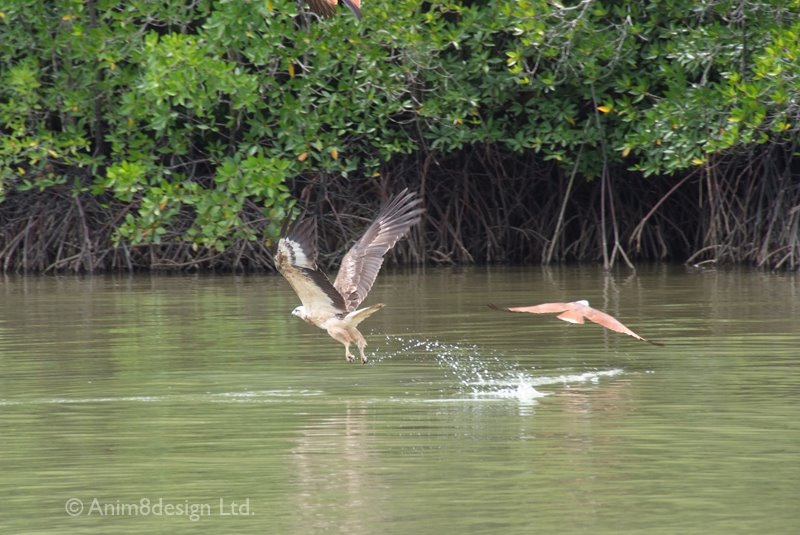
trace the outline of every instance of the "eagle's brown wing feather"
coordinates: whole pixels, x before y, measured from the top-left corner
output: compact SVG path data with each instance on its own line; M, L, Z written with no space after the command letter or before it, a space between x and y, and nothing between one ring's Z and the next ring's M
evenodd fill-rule
M396 243L399 239L406 235L410 228L419 222L424 210L418 205L422 202L415 194L405 189L384 206L360 239L348 252L344 257L333 285L344 298L348 311L356 309L365 298L373 285L382 265L384 256Z

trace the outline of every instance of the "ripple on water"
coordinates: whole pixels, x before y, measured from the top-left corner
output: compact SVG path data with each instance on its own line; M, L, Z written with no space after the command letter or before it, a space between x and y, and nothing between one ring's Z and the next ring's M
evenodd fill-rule
M196 394L184 394L149 396L145 395L137 396L119 396L76 398L37 398L25 400L14 400L0 399L0 406L39 405L123 403L159 403L182 402L233 403L264 403L289 400L293 398L304 398L324 394L318 390L294 389L279 389L273 390L231 392Z

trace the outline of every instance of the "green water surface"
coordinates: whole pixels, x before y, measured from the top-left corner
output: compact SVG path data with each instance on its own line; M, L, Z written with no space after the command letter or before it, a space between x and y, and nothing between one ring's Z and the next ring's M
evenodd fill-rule
M283 278L267 276L5 277L0 293L0 533L398 533L753 533L788 534L800 531L800 280L796 275L660 267L606 275L597 268L532 268L384 271L365 304L384 303L388 306L363 324L370 364L346 365L343 348L323 332L289 315L298 302ZM667 344L658 348L592 325L569 325L550 317L490 311L485 304L522 305L583 298L616 316L641 335Z

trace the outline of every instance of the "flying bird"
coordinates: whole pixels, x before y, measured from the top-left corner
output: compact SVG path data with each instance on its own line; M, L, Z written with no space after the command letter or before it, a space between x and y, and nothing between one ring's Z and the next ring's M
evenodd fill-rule
M640 340L656 345L662 346L663 344L646 339L640 336L612 316L589 306L589 302L585 300L565 303L547 303L524 307L499 307L493 304L487 305L492 309L512 312L537 314L548 313L559 313L557 318L570 323L583 324L585 318L615 332L626 334Z
M313 12L322 17L332 16L336 11L339 2L336 0L307 0L308 5ZM360 0L341 0L341 3L345 5L354 14L357 19L361 20Z
M314 237L314 224L312 219L298 219L283 232L278 244L275 259L275 267L284 276L300 299L302 304L293 310L292 314L311 324L327 331L330 336L345 346L345 356L348 362L354 362L355 358L348 347L354 342L358 348L362 364L367 361L363 348L368 344L356 327L361 322L382 308L384 303L358 309L372 287L382 265L384 255L420 220L424 210L420 207L421 199L414 193L404 189L384 206L364 233L343 258L336 278L332 284L316 263L317 253Z

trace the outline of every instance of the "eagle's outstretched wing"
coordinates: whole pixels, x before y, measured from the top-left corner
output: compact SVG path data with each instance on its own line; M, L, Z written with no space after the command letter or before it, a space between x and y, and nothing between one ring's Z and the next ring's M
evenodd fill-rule
M384 256L421 218L424 209L420 207L421 200L414 193L404 189L384 206L358 242L350 249L343 259L333 286L343 297L348 311L355 310L365 298L373 285L382 265Z
M316 263L317 252L314 240L314 230L313 219L301 219L296 221L283 232L278 244L275 259L275 267L286 279L299 297L308 314L313 317L325 318L347 311L345 301L340 293L336 290L327 277L318 267Z

